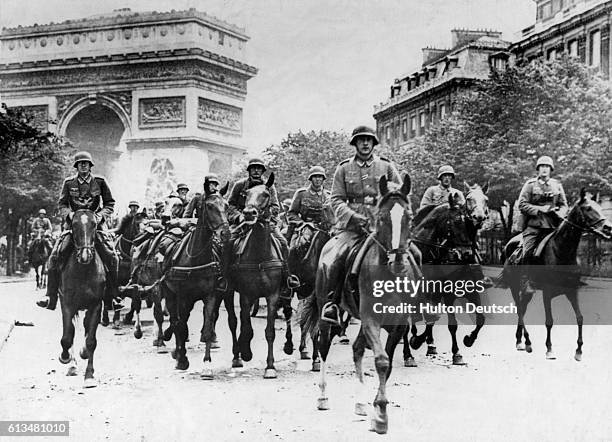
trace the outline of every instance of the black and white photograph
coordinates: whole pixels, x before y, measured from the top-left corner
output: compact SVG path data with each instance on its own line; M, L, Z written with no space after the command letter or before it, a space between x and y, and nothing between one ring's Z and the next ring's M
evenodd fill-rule
M0 440L151 441L612 441L612 260L612 0L0 0Z

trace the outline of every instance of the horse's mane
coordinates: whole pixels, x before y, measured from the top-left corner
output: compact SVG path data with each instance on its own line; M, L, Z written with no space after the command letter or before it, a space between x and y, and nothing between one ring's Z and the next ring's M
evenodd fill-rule
M439 205L430 205L423 208L418 211L413 220L413 224L415 227L424 227L428 225L439 216L441 212L445 210L450 209L450 205L447 203Z

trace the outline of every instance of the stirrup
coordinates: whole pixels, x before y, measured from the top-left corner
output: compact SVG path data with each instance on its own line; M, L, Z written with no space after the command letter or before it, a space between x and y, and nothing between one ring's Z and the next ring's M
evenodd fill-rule
M341 326L340 313L338 305L331 301L328 301L322 308L321 316L321 320L332 324L334 325ZM330 313L330 315L326 315L326 313ZM329 317L332 315L334 317ZM333 312L331 311L333 308Z
M297 288L301 286L301 283L299 279L296 275L295 275L292 274L287 277L287 286L289 289L293 289Z
M219 291L220 292L227 292L229 287L229 284L226 278L222 276L219 276L216 280L215 286L215 290Z

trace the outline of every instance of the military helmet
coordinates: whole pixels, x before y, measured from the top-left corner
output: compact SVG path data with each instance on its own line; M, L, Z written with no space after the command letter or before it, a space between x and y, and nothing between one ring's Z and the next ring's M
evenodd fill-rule
M546 165L550 166L552 172L554 169L553 159L549 156L542 156L537 160L536 167L536 171L540 165Z
M88 161L93 168L94 164L92 157L90 153L85 151L82 151L75 154L74 159L73 167L77 167L78 162L83 161Z
M374 130L372 128L365 126L358 126L353 130L350 141L351 145L355 146L355 141L357 137L362 136L369 136L373 138L374 142L374 146L378 145L379 141Z
M165 207L165 203L162 201L157 201L155 204L155 209L165 208L163 207Z
M266 167L263 161L259 158L253 158L249 160L247 167L247 172L253 166L260 166L264 168L264 172L266 169Z
M314 176L320 175L321 176L326 180L326 176L324 168L320 166L312 166L309 171L308 180L309 180Z
M179 183L176 190L177 192L184 189L185 190L189 191L189 187L185 184L183 183Z
M42 208L37 212L40 214L46 214L46 210L43 208Z
M213 173L210 173L205 176L204 185L205 183L205 185L209 183L215 183L219 184L219 180L217 175Z
M133 200L129 202L128 207L133 206L140 207L140 205L137 201Z
M452 166L448 165L443 165L438 169L438 173L437 176L438 180L441 179L442 175L447 174L451 174L453 177L454 179L455 175L455 172Z

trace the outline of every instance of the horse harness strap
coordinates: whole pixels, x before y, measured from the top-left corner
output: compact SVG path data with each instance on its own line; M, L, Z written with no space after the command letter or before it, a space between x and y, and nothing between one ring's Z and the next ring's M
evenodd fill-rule
M219 262L212 262L210 263L193 267L187 267L173 266L164 274L160 282L165 279L180 281L186 280L194 276L204 277L208 277L219 274L220 271Z
M540 257L546 245L551 238L555 235L556 231L553 231L545 236L539 243L537 246L535 251L533 255L535 258Z
M233 264L233 268L234 267L239 270L254 271L263 271L271 269L277 269L279 268L284 269L285 265L283 261L278 259L273 259L259 263L240 263L240 262Z

